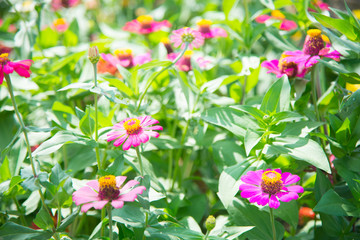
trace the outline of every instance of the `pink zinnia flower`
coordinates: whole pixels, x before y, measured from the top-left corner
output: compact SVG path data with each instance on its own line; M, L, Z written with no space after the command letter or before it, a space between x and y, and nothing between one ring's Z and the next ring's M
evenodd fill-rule
M191 60L193 53L191 50L187 50L184 54L175 64L178 68L180 71L184 71L187 72L191 70L192 70ZM206 68L207 64L211 62L210 61L205 59L202 57L198 57L196 60L200 68ZM169 54L168 55L168 59L172 60L172 61L176 59L180 53L171 53Z
M78 0L52 0L51 4L52 8L54 11L58 10L62 8L70 8L77 5L80 1Z
M267 15L261 15L257 17L256 17L255 21L259 23L264 23L270 19L275 19L280 20L281 24L280 25L280 29L282 30L289 31L297 28L297 24L293 21L285 19L285 15L283 14L278 10L274 10L271 12L271 16Z
M20 76L28 78L31 74L30 67L32 65L33 61L28 59L15 62L10 61L8 57L8 53L2 53L4 54L0 54L0 84L2 84L4 78L4 74L10 74L14 71L20 75Z
M278 208L280 204L279 200L285 202L298 199L298 193L302 193L304 191L303 187L298 185L288 186L299 181L300 177L292 174L288 172L283 173L280 169L271 170L270 168L265 170L250 171L245 175L240 178L244 183L240 185L241 197L245 198L249 198L250 203L256 203L259 205L264 206L268 204L270 208Z
M287 51L283 53L289 57L283 58L289 62L294 62L299 64L300 68L309 68L318 62L317 60L323 57L331 58L336 61L340 60L341 55L337 50L331 51L329 47L324 47L324 42L323 37L321 34L321 30L316 29L312 29L307 31L307 35L303 46L303 50L291 51Z
M315 8L316 9L319 9L321 11L329 11L330 9L329 10L329 5L319 0L313 0L310 2L310 6L314 7L315 9L309 7L308 10L308 11L312 12L316 12Z
M101 209L109 202L115 208L122 208L125 202L132 202L136 199L138 194L142 194L144 190L147 189L143 186L133 187L140 183L134 180L130 180L124 186L123 184L127 177L123 176L118 176L108 175L102 177L98 180L91 180L86 184L88 185L81 188L73 193L73 199L76 205L80 205L83 204L81 208L81 212L87 212L90 208Z
M148 15L143 15L141 16L140 16L136 19L129 22L127 22L123 28L123 30L135 33L142 34L151 34L149 33L160 31L163 27L167 27L169 28L171 27L171 23L166 20L164 20L160 22L154 21L152 17Z
M188 49L197 48L204 44L204 38L200 32L191 28L187 27L185 27L180 29L172 31L173 35L170 36L170 38L171 42L174 43L174 46L177 47L181 46L181 49L184 49L187 42L189 44Z
M59 32L64 32L68 29L69 25L64 18L60 18L56 19L53 23L53 27Z
M142 55L133 56L132 51L131 49L118 49L114 51L115 56L111 54L101 54L102 59L103 59L111 64L116 67L118 64L126 68L130 68L137 65L141 65L147 62L151 62L151 57L150 53L140 54Z
M209 27L213 24L212 23L210 20L202 19L197 24L198 26L198 30L202 35L205 39L212 38L223 37L227 37L228 35L226 31L222 28L216 27Z
M142 117L132 118L128 118L114 125L111 129L115 130L107 134L107 141L109 142L118 139L114 142L114 146L118 147L123 143L122 150L128 150L131 146L136 147L142 143L146 143L149 139L150 136L157 138L159 137L159 133L152 130L163 130L163 127L159 125L151 126L151 125L159 123L159 121L151 118L150 116L144 116Z
M275 76L279 78L286 74L289 78L295 77L298 77L303 78L306 74L308 69L304 68L300 68L298 64L294 62L290 62L284 59L288 56L284 54L283 53L280 59L280 60L275 59L275 60L268 61L264 61L261 65L261 66L270 70L266 73L273 73L277 75Z

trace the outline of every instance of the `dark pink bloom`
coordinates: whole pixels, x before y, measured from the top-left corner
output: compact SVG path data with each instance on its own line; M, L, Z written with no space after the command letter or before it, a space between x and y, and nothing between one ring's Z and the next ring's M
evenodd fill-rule
M329 11L330 9L329 10L329 5L319 0L312 0L310 3L312 8L308 8L308 11L312 12L316 12L318 11L314 9L319 9L321 11Z
M227 37L228 35L226 31L222 28L216 27L211 27L212 23L210 20L202 19L197 23L198 27L198 30L202 35L205 39L212 38L223 37Z
M200 32L189 27L185 27L180 29L173 31L171 36L170 37L171 42L174 43L174 47L181 47L181 49L184 49L187 42L189 50L190 49L194 48L198 48L204 44L204 38Z
M112 128L115 131L108 133L107 138L108 142L116 140L113 145L117 147L123 144L122 148L126 151L132 146L135 147L139 146L141 143L145 143L152 137L159 138L159 133L152 130L163 130L163 127L159 125L151 126L151 125L159 123L159 121L151 118L150 116L143 116L145 117L128 118L114 125Z
M275 76L279 78L286 74L289 78L295 77L298 77L303 78L306 74L308 69L304 68L300 68L298 63L292 62L287 61L289 60L284 60L287 56L283 54L280 59L280 60L275 59L275 60L268 61L264 61L261 65L261 66L270 70L266 73L273 73L277 75Z
M317 60L324 57L330 58L336 61L340 60L341 55L337 50L331 51L329 47L324 47L324 41L320 30L316 29L312 29L307 31L307 36L304 43L303 50L289 51L283 53L288 56L284 59L289 62L293 62L298 64L300 68L310 68L319 61Z
M241 192L241 197L245 198L249 198L250 203L256 203L262 206L269 205L270 208L278 208L280 204L279 200L285 202L298 199L298 193L302 193L304 190L302 186L296 185L289 186L290 184L294 184L300 180L300 177L287 172L283 173L280 169L271 170L273 169L250 171L245 175L241 177L242 183L239 188Z
M31 64L32 66L33 61L28 59L15 62L10 61L8 57L8 53L2 53L4 54L0 54L0 84L2 84L4 78L4 74L11 74L14 70L19 75L26 78L30 77L31 72L30 69Z
M124 186L123 184L127 177L123 176L117 176L110 175L99 178L99 180L93 180L89 181L86 185L73 193L73 200L77 206L82 204L81 211L86 213L90 208L101 209L109 202L115 208L122 208L125 202L132 202L136 199L138 194L142 194L142 192L147 189L143 186L133 187L140 183L134 180L130 180Z
M79 0L52 0L51 5L53 10L56 11L62 8L70 8L75 6L81 1Z
M136 19L126 23L124 27L123 26L123 30L135 33L142 34L150 34L150 33L159 31L163 28L165 27L169 28L171 27L171 23L166 20L164 20L160 22L154 21L152 17L148 15L143 15L141 16L140 16Z
M175 64L177 66L180 71L184 71L187 72L191 70L192 70L191 60L193 53L191 50L187 50L184 54ZM200 68L206 68L207 64L211 62L210 61L205 59L202 57L198 57L196 60ZM168 59L172 60L173 61L177 58L180 53L171 53L169 54L168 55Z
M108 62L114 66L119 65L126 68L130 68L137 65L141 65L143 64L151 61L151 57L150 53L140 54L142 55L133 56L132 51L129 49L118 49L114 51L115 55L115 56L111 54L101 54L102 59Z
M264 23L270 19L275 19L280 20L280 29L283 30L288 31L293 30L297 28L297 24L293 21L285 19L285 15L283 14L278 10L274 10L271 12L271 16L267 15L261 15L255 18L255 21L259 23Z

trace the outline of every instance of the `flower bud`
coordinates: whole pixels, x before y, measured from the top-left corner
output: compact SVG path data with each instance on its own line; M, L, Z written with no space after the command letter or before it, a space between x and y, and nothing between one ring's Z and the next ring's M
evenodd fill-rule
M88 53L88 57L91 63L95 64L99 61L100 57L99 51L97 47L98 46L93 46L95 47L90 47Z
M214 230L214 228L216 224L216 220L214 216L212 215L208 215L210 216L206 219L205 226L208 231L211 231L213 228Z

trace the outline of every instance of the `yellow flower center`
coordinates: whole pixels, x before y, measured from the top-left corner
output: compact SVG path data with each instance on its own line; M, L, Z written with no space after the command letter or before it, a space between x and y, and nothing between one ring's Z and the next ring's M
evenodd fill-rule
M263 191L263 192L273 195L279 192L280 192L281 189L283 185L283 183L281 179L281 174L273 170L269 170L271 171L266 171L262 174L262 178L261 187Z
M146 29L147 28L151 28L151 24L153 23L153 18L149 15L142 15L138 17L137 20L141 25L141 27Z
M53 23L54 26L57 26L66 24L66 20L63 18L60 18L56 19Z
M128 120L123 123L123 126L129 135L139 133L137 132L141 129L140 120L136 119L137 118L133 118Z
M193 51L189 50L187 50L186 52L185 50L184 57L189 58L193 55Z
M321 30L317 29L311 29L307 31L307 35L309 35L311 37L317 37L321 36Z
M130 49L117 49L114 51L115 52L113 53L121 59L130 58L132 55L132 50Z
M285 15L278 10L274 10L271 12L271 16L278 19L285 19Z
M352 11L356 18L360 19L360 9L356 9Z
M169 38L165 37L161 38L160 42L164 44L169 44L170 42Z
M321 36L324 42L329 43L330 43L330 42L329 38L325 35L322 34Z
M9 54L7 53L2 53L4 54L0 54L0 62L8 61L9 60L8 57Z
M120 192L119 188L116 185L116 179L114 175L108 175L102 177L98 180L99 182L100 187L99 194L100 199L104 199L111 200L115 199L119 196Z
M198 22L197 23L198 26L203 27L204 26L209 27L212 23L212 21L211 20L203 19Z

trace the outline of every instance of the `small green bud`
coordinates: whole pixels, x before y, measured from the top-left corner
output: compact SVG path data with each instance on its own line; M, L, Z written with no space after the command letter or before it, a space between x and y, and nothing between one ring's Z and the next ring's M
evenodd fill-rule
M97 47L98 46L93 46L95 47L90 47L88 53L88 57L91 63L95 64L99 61L100 57L99 51Z
M213 228L214 230L214 228L216 224L216 220L214 216L212 215L208 215L210 216L206 219L205 226L208 231L211 231Z

